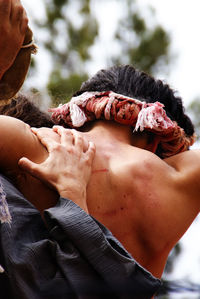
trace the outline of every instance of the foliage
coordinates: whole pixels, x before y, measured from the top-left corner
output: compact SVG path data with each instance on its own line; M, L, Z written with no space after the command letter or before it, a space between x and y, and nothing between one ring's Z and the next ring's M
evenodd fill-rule
M197 137L197 140L199 140L200 134L200 121L199 117L200 113L200 98L197 98L193 100L190 104L187 110L187 111L191 118L194 124Z
M89 48L93 45L98 32L98 25L96 20L91 13L90 6L90 0L74 1L74 2L66 0L48 0L45 5L46 13L46 18L42 21L36 23L41 28L47 29L47 39L44 43L45 48L48 50L52 57L53 68L49 78L48 89L52 98L55 103L62 101L66 102L66 98L71 97L72 93L79 88L82 81L87 79L87 75L84 69L86 60L87 62L90 58Z
M88 78L86 74L82 74L72 73L66 78L62 77L60 70L56 70L51 73L51 74L48 85L48 89L50 94L54 99L53 104L57 107L59 103L64 102L65 102L70 99L75 91L80 87L81 83L87 79Z
M88 77L87 65L91 60L91 48L98 43L99 35L99 25L95 16L98 12L94 12L93 5L96 0L77 0L73 1L65 0L47 0L45 3L46 17L41 21L36 24L41 28L46 28L46 33L47 37L44 43L45 47L52 56L52 72L49 78L48 89L54 103L61 102L66 102L71 96L74 91L79 89L81 82ZM118 54L111 57L107 57L106 62L102 67L106 67L112 64L132 64L154 75L161 65L167 67L169 59L169 48L170 40L168 35L164 29L159 25L149 25L145 20L140 10L137 6L137 2L133 0L120 0L115 2L114 5L121 5L123 9L123 17L120 21L113 38L110 42L110 47L117 42L120 50ZM155 15L149 7L150 17L155 21ZM111 23L114 16L112 14Z
M147 19L147 21L145 19L138 8L136 1L127 1L125 7L125 15L123 19L119 24L117 30L116 37L119 41L121 45L123 56L119 55L115 61L115 62L120 63L134 64L139 68L146 72L151 74L155 74L158 70L160 65L162 64L166 66L169 62L169 50L170 40L169 36L166 32L163 27L158 24L149 26L147 22L149 19L155 20L155 13L149 6L149 11L150 15Z
M176 243L176 245L171 252L169 256L165 267L165 271L168 273L171 273L173 270L173 263L176 258L180 253L181 251L181 247L179 242L177 245Z

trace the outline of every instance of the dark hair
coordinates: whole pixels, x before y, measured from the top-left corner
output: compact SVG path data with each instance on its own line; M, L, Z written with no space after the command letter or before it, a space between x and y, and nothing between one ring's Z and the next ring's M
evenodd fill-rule
M183 128L187 136L192 136L194 132L194 127L189 117L185 113L181 98L175 95L175 93L168 85L163 83L161 80L157 80L145 73L137 70L132 66L128 65L124 66L115 66L108 69L98 71L92 78L83 83L79 91L74 95L76 96L86 91L111 91L127 96L141 100L151 103L158 101L164 104L167 115L173 120L177 122L179 126Z
M14 117L23 121L28 124L32 127L38 127L36 128L43 127L49 127L49 128L53 127L54 123L51 119L49 115L47 113L43 112L33 103L25 96L21 94L16 97L16 98L12 99L10 103L6 105L2 106L0 106L0 114L9 116Z

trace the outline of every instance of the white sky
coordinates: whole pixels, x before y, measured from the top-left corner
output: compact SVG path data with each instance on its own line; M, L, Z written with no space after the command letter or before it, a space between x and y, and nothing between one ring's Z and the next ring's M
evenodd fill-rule
M177 56L173 63L169 76L165 80L174 88L179 91L184 100L187 105L191 100L200 95L200 84L199 80L200 60L200 38L199 34L200 26L200 0L138 0L138 3L142 6L147 4L153 6L156 11L156 17L158 21L164 28L170 32L172 43L171 47L172 53ZM196 282L200 282L200 244L200 236L199 232L200 228L200 222L198 218L183 239L184 253L177 261L177 265L172 277L173 279L188 278ZM116 16L122 13L119 9L112 7L114 0L106 0L108 1L97 1L101 8L101 16L104 16L104 24L101 31L105 40L104 47L99 47L98 51L100 56L115 49L110 49L109 42L110 34L108 28L111 28L116 21ZM38 17L43 17L43 0L37 0L32 1L28 0L22 0L28 12L29 16L34 15ZM38 57L40 64L40 74L37 75L35 82L39 84L44 81L42 74L49 70L48 60L44 60L44 53L40 50ZM91 66L91 73L94 73L102 67L101 61ZM109 10L104 7L105 2L109 5Z
M171 72L170 78L167 78L170 82L180 93L183 97L186 103L195 97L200 95L200 84L199 80L200 60L200 36L199 32L200 28L200 1L198 0L139 0L141 3L150 4L155 7L157 14L157 18L160 23L164 25L164 28L168 29L171 34L172 40L172 50L177 54L177 58Z

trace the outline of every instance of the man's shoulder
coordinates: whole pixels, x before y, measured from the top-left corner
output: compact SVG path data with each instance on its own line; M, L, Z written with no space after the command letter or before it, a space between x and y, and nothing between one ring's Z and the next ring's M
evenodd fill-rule
M127 170L131 172L139 171L145 173L151 172L151 174L153 170L154 174L157 170L159 172L162 171L169 172L174 171L174 167L168 163L164 160L160 158L155 154L147 150L142 149L138 148L136 148L131 152L130 152Z
M192 149L194 150L189 150L178 154L165 159L164 160L166 163L174 168L178 171L184 170L185 169L189 167L194 168L195 164L196 164L197 168L199 163L199 169L200 167L200 163L197 162L200 162L200 150L198 149Z
M121 157L117 160L117 163L115 159L115 165L114 169L117 177L123 185L127 185L133 189L135 189L135 186L140 186L138 185L144 186L145 182L148 182L154 188L157 183L160 179L162 177L163 184L167 183L168 185L173 180L175 169L170 165L153 153L149 151L138 148L133 147L129 150Z
M189 186L190 192L195 189L195 190L199 188L200 184L196 184L200 179L200 152L199 148L194 150L190 150L173 156L169 158L165 159L165 162L176 170L177 174L177 176L184 186Z

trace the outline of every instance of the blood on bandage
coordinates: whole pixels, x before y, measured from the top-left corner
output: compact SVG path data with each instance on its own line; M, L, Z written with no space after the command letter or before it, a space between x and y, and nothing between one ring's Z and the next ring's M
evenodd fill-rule
M195 135L191 136L187 136L184 131L176 122L171 120L167 115L164 109L164 105L159 102L148 103L109 91L103 92L85 92L77 97L73 97L70 102L48 110L52 113L52 118L55 123L61 125L66 124L73 128L82 127L87 122L94 121L99 119L112 120L124 125L128 125L133 127L135 131L141 131L145 130L153 133L159 136L160 140L160 144L159 145L161 149L160 154L161 158L165 158L187 150L195 141Z

